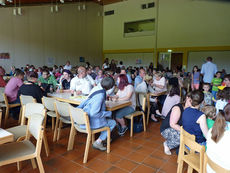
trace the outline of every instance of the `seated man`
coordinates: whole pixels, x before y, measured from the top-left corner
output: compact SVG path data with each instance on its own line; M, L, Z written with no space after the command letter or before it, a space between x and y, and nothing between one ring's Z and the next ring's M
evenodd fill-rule
M90 122L90 125L91 129L96 129L101 128L106 126L110 127L111 132L116 125L116 124L115 120L111 119L112 112L110 111L106 111L106 103L105 105L106 97L106 91L110 89L114 86L114 82L113 78L109 77L105 77L101 82L101 84L93 88L89 95L88 99L81 103L78 107L79 108L83 109L88 114ZM102 131L98 139L93 143L93 147L102 151L106 151L106 147L103 146L102 141L104 141L107 137L107 131ZM86 126L82 126L83 129Z
M5 93L8 99L9 104L20 103L20 100L18 99L17 98L19 87L23 85L23 81L22 80L24 77L24 72L19 69L16 69L15 73L15 77L12 77L9 81L5 87Z
M19 89L18 94L18 98L21 95L26 95L31 96L36 99L36 100L38 103L42 103L41 98L43 97L43 93L41 89L38 85L34 84L37 82L38 74L35 72L29 72L27 76L28 81L22 85Z
M146 73L144 69L140 69L139 71L139 75L135 78L134 84L135 92L146 93L147 93L147 85L145 81L144 81Z
M76 92L76 94L79 95L83 94L84 95L88 95L90 92L93 86L96 86L95 82L92 78L92 77L86 74L86 70L85 67L80 66L78 69L78 75L71 80L70 84L70 88L71 92L77 91Z
M42 73L42 75L38 80L38 82L41 84L39 84L43 89L45 92L51 92L54 90L51 88L56 88L57 82L54 76L49 74L49 71L46 69L44 69Z

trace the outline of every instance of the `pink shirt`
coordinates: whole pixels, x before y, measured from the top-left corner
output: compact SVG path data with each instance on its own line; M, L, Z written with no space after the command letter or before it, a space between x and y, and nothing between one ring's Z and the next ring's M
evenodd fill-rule
M166 117L168 113L174 105L178 104L179 102L180 104L180 96L176 95L175 95L171 97L168 95L167 96L164 103L162 110L162 115Z
M20 86L23 84L22 80L16 77L12 77L14 78L11 78L5 87L5 93L8 98L8 101L11 102L15 101L17 98L18 91Z

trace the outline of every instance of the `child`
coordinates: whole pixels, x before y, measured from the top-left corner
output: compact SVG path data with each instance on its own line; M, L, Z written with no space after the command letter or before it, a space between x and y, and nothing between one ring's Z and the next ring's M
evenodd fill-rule
M198 72L198 68L199 67L195 66L193 68L192 74L192 78L191 76L192 80L191 85L192 90L198 90L199 89L200 81L200 72Z
M215 122L216 114L216 108L213 106L204 106L201 111L206 115L206 117L208 129L212 128Z
M216 95L218 91L218 86L220 86L222 82L221 76L221 72L219 70L216 74L216 78L215 76L212 80L212 94L214 98L215 99L216 99Z
M229 96L228 95L226 89L222 90L219 90L217 94L217 99L215 107L216 107L216 113L217 115L219 111L225 109L223 108L227 105Z
M200 110L201 109L205 106L208 105L212 105L212 96L213 98L212 93L209 92L210 86L208 83L203 83L203 90L204 96L204 100L200 106Z

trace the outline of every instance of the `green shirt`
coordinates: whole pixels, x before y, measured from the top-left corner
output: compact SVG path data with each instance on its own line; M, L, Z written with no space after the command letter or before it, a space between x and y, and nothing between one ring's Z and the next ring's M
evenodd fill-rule
M207 123L208 129L212 128L215 122L214 120L207 118Z
M45 80L42 76L37 80L40 81L41 83L52 84L55 88L57 84L57 82L54 76L50 75L52 76L50 76L46 79Z
M213 92L214 91L218 91L218 86L220 86L222 81L222 79L220 78L213 78L212 81L213 86L212 87Z

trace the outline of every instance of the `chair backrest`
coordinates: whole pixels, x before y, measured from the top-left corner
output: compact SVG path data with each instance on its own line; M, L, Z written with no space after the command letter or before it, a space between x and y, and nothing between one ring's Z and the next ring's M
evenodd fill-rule
M44 116L40 114L32 114L29 118L28 123L26 135L26 139L29 140L30 138L30 134L37 140L36 147L36 154L39 155L40 155L42 143L43 136L44 130L43 124L44 120Z
M44 97L43 95L42 102L43 104L47 110L51 111L55 111L54 105L55 99L50 97Z
M76 108L70 105L69 106L69 115L70 113L71 122L72 126L77 125L77 126L84 125L85 125L87 133L88 132L92 131L91 130L90 127L89 118L86 112L83 111L83 109ZM76 127L78 131L79 130L78 127L75 126L75 129Z
M193 153L198 152L200 155L200 164L199 164L200 166L199 171L197 170L198 172L203 171L203 162L204 158L205 146L203 146L199 144L195 141L195 136L190 134L184 130L182 126L181 125L180 138L180 147L179 156L182 160L186 150L185 148L188 147L190 151L189 150L190 154L195 154Z
M230 170L227 170L217 164L210 159L206 153L204 153L204 167L203 165L204 171L202 172L206 173L207 171L207 163L211 169L215 171L213 172L222 173L230 173Z
M70 116L69 113L69 106L70 104L63 102L57 101L57 99L54 103L55 110L57 115L59 115L63 117L69 117Z
M22 118L21 125L24 125L25 124L25 120L27 117L28 119L30 115L35 114L42 114L45 118L45 111L46 113L44 106L42 104L38 103L27 103L27 104L23 106L22 114Z
M36 100L31 96L24 95L20 95L20 99L21 105L26 105L28 103L36 103Z
M5 93L3 93L4 100L7 107L9 104L8 99Z
M136 97L137 105L142 107L142 110L145 111L146 107L146 101L147 93L140 93L136 92Z

